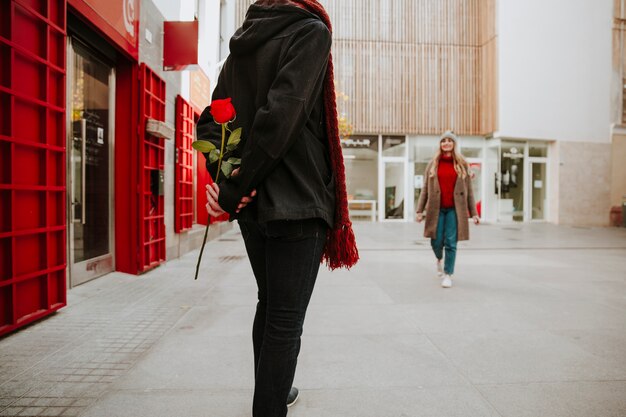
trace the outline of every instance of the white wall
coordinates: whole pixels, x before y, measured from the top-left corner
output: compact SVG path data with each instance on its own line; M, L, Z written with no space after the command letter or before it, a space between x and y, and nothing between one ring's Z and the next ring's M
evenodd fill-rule
M211 79L211 87L213 88L216 82L216 66L219 62L220 11L220 0L152 0L156 7L163 15L166 21L193 21L197 10L197 16L199 21L198 60L199 65L207 76ZM181 94L185 99L189 99L189 71L181 71Z
M199 50L199 59L200 65L206 74L211 78L212 88L217 80L214 78L215 69L220 60L219 54L220 24L220 0L200 0L199 15L199 35L200 39Z
M612 0L499 0L497 19L498 32L499 116L499 136L573 141L610 142L610 94L612 70Z

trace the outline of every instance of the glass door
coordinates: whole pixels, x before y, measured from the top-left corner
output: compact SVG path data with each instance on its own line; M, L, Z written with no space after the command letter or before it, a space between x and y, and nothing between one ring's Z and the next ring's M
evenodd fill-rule
M546 188L547 184L547 164L544 162L536 162L530 161L530 179L531 183L530 202L530 220L542 221L546 220L546 202L547 192Z
M494 222L499 221L500 211L501 180L500 163L500 149L501 143L500 139L489 139L486 144L485 164L482 169L485 180L484 194L481 197L481 216L484 221L489 221Z
M384 214L384 220L405 220L405 208L404 210L406 192L405 187L406 181L405 162L393 162L385 161L383 170L384 176L384 206Z
M500 206L499 221L505 221L524 222L525 194L524 189L524 162L526 145L522 142L502 141L501 148L500 175Z
M472 185L472 189L475 201L477 214L482 218L482 202L483 198L482 194L483 164L481 160L474 159L469 157L467 160L469 164L469 172L471 180Z
M380 171L382 175L379 191L379 220L390 220L403 221L407 220L407 214L408 208L406 203L408 171L408 156L406 142L406 137L396 136L383 136L381 139L381 167Z
M112 252L112 225L112 140L114 109L114 68L97 57L92 51L75 39L68 42L68 140L68 202L69 236L70 286L77 285L112 271L114 267Z

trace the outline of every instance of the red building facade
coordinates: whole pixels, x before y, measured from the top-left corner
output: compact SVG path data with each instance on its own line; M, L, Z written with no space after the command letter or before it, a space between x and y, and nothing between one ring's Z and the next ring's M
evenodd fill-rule
M160 68L152 68L139 60L140 0L9 0L0 2L0 248L0 336L56 311L67 304L66 289L112 271L140 274L164 262L166 257L165 195L173 193L175 231L182 234L192 229L199 211L194 184L202 188L195 168L203 163L191 153L194 123L200 109L177 95L176 123L166 123L168 85L159 74ZM175 139L174 190L165 190L166 154L167 141Z

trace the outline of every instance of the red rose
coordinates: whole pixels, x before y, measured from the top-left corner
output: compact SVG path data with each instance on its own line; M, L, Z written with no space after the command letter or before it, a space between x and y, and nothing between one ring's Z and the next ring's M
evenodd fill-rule
M210 112L214 119L217 123L222 124L227 123L235 119L236 113L234 107L231 102L231 98L225 98L227 99L212 100Z

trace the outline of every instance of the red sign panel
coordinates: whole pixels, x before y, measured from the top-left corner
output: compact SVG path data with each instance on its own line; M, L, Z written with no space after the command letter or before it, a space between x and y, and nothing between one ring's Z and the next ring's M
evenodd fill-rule
M183 70L189 66L198 64L198 37L199 29L198 20L181 22L177 21L168 21L164 22L164 41L163 64L164 70Z
M124 50L136 59L138 55L139 4L139 0L68 0L68 4L73 7L87 18L90 22Z

